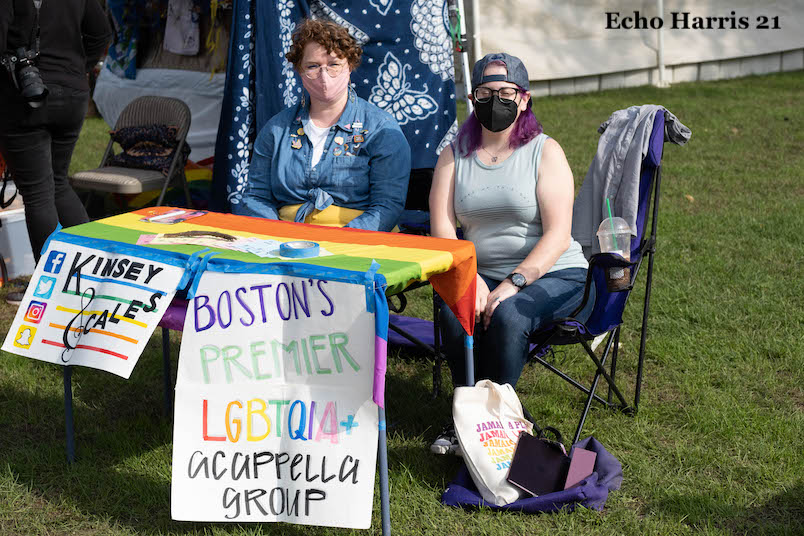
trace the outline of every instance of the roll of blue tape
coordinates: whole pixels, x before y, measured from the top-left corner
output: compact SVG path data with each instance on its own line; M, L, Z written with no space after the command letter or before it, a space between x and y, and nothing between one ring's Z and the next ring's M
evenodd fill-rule
M283 243L280 245L279 252L281 256L291 258L306 258L318 256L319 252L319 246L317 243L309 241L292 241Z

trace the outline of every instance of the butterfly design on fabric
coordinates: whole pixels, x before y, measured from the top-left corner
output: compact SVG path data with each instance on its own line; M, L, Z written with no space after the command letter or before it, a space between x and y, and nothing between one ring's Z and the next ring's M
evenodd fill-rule
M458 130L458 123L457 118L452 124L449 129L440 142L436 150L436 155L440 155L444 148L450 144L455 138L457 134Z
M410 26L414 39L414 46L419 52L419 58L422 63L428 65L432 73L440 76L442 80L454 79L454 62L451 38L449 32L449 21L448 6L446 1L441 2L430 0L413 0L411 7L411 21Z
M421 120L437 112L438 104L428 93L427 84L423 84L424 89L420 91L411 89L411 84L406 81L405 70L412 68L408 63L404 65L389 51L380 67L377 78L377 84L373 87L369 98L369 102L390 113L400 125L404 125L411 121Z
M381 15L386 16L392 4L393 4L393 0L369 0L370 5L372 5Z
M312 0L309 5L312 19L318 19L329 20L347 29L348 33L362 46L369 42L369 36L362 30L342 17L321 0ZM386 0L390 5L391 0Z

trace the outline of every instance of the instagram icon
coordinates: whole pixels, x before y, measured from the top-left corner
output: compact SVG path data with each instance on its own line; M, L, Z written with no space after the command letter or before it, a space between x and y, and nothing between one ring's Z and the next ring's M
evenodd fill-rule
M44 315L46 308L47 304L42 302L32 300L25 314L24 320L28 322L35 323L39 323L42 319Z

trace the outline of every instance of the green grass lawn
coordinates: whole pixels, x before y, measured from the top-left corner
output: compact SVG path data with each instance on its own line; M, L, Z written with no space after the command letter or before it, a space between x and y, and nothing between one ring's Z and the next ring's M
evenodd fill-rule
M623 487L610 495L604 510L532 516L461 510L441 506L438 499L459 466L458 459L432 456L426 446L450 414L449 392L436 401L430 401L430 362L413 352L390 350L387 386L392 527L395 534L548 534L661 535L804 534L804 243L804 73L798 72L727 81L681 84L665 90L647 87L535 100L533 108L548 133L563 145L579 186L597 145L596 128L612 111L635 104L663 104L694 132L687 147L665 144L663 187L645 373L640 410L636 418L594 407L585 427L623 463ZM70 467L65 462L61 368L5 353L0 358L0 535L258 534L343 534L349 531L278 524L235 525L172 522L170 518L171 421L162 415L161 338L155 334L129 380L81 367L73 373L78 461ZM519 385L522 400L542 425L553 425L571 436L582 404L582 395L542 369L528 366ZM618 374L633 376L639 340L636 330L641 291L635 292L625 318ZM101 157L107 128L98 118L88 121L75 156L74 168L95 167ZM567 350L557 356L574 372L591 376L579 353ZM408 310L425 318L430 312L429 290L419 290ZM380 534L379 493L375 493L372 534ZM1 302L0 320L7 330L15 310ZM173 333L174 353L181 337Z

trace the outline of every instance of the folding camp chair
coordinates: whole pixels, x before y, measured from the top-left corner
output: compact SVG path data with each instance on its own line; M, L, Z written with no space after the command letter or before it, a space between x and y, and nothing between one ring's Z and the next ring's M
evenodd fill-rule
M178 144L173 153L169 169L166 175L156 170L106 165L113 154L114 141L111 136L98 168L76 173L71 177L72 187L91 192L86 202L88 204L93 191L122 194L137 194L162 188L156 204L161 205L168 187L175 180L179 180L182 184L188 207L193 207L186 178L184 174L184 163L182 155L191 121L191 113L189 107L181 100L174 98L154 96L143 96L137 98L127 105L121 113L115 125L115 131L125 127L161 125L176 126L178 129L176 137Z
M593 400L605 405L634 415L638 408L643 370L655 250L665 123L664 113L656 112L648 151L641 164L636 236L631 238L630 262L615 254L605 253L592 254L582 303L573 314L528 335L532 345L529 358L541 364L587 395L586 400L572 444L578 441ZM634 398L633 405L629 405L615 379L620 335L623 313L643 262L647 256L648 262ZM595 366L595 373L591 385L587 387L568 375L546 359L550 347L580 343ZM609 290L607 283L610 270L630 269L630 283L619 290ZM595 299L594 309L586 322L579 321L576 317L585 307L590 299ZM610 388L606 399L594 393L602 376ZM602 353L599 358L589 342L601 336L605 337ZM592 281L594 281L596 298L592 296ZM606 372L605 365L610 358L610 371ZM650 234L646 233L650 219ZM617 398L612 403L612 392Z

